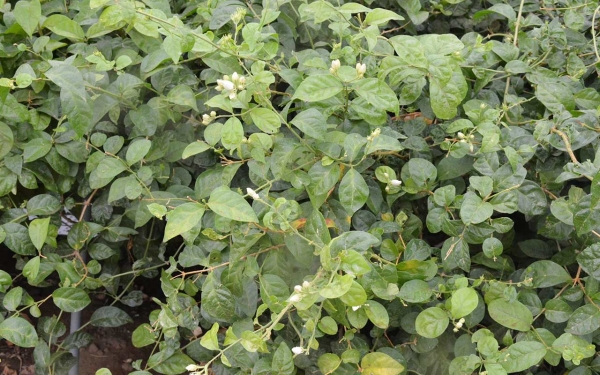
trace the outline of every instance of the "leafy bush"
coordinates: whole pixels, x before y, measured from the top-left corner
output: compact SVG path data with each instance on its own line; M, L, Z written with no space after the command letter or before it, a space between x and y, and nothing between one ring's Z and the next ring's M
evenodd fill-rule
M600 337L600 177L598 61L595 2L474 2L470 0L353 2L288 0L241 1L91 0L21 0L3 5L0 95L0 200L2 207L0 241L16 260L16 268L0 271L2 306L0 336L22 347L33 347L38 373L63 374L74 362L67 350L88 345L92 338L82 329L68 336L59 316L40 316L45 304L55 304L64 314L80 311L91 303L90 294L108 293L112 303L96 310L87 324L115 328L132 320L118 305L138 306L145 302L135 284L158 278L163 293L151 296L157 309L131 335L134 347L153 346L152 356L134 361L135 374L215 373L458 374L556 373L585 374L600 373L595 345ZM50 293L36 300L27 291L47 287ZM64 227L69 211L79 217Z

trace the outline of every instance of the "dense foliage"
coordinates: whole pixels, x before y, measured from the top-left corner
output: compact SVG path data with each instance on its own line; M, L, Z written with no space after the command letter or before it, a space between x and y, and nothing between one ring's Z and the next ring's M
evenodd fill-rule
M71 0L18 0L2 6L0 64L0 240L3 252L13 252L17 269L0 269L0 336L22 347L33 347L38 373L64 374L74 362L68 349L87 346L91 339L84 326L117 327L132 320L121 307L146 304L139 286L155 278L163 292L151 296L156 309L131 337L135 347L153 346L152 356L134 361L135 375L193 373L204 374L417 374L600 373L596 347L600 340L600 170L597 15L596 3L576 0L512 2L459 0L423 1L223 0ZM77 333L68 335L60 316L85 309L96 292L112 296ZM61 315L41 316L46 304L56 304ZM34 299L30 292L36 288L50 292ZM70 211L79 219L65 226Z

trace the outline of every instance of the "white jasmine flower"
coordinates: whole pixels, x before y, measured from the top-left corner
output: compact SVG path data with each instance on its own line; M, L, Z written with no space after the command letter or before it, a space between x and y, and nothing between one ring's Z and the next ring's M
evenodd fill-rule
M337 71L341 66L340 60L338 59L331 61L331 66L330 70L332 73L337 72Z
M238 80L238 83L242 85L245 85L246 81L245 77L244 76L240 76Z
M236 98L236 93L237 92L233 91L229 94L229 99L231 99L232 100Z
M217 84L221 87L226 90L234 90L235 88L235 87L234 83L226 79L221 79L223 80L217 80Z
M233 76L231 77L233 82L235 82L239 80L239 76L237 72L235 72L231 75Z
M310 283L308 281L304 281L302 285L302 288L308 288L310 287Z
M301 301L302 297L300 294L293 294L289 297L288 301L294 303Z
M462 140L462 139L466 138L465 137L464 133L460 132L458 132L457 135L458 138Z
M297 293L301 293L302 291L302 286L298 285L297 284L294 288L294 291Z
M203 114L202 117L202 123L203 125L207 125L210 124L212 120L211 116L207 115L208 114Z
M470 144L470 152L473 153L474 151L474 145L472 144Z
M351 307L353 311L356 311L360 309L362 305L358 305L360 306L353 306Z
M292 352L296 355L302 354L304 351L305 350L301 347L294 347L290 350L292 350Z
M390 184L395 187L399 187L402 183L400 180L394 179L390 181Z
M252 199L256 200L260 199L260 197L253 189L249 188L247 188L247 193Z
M357 63L356 66L356 71L358 76L361 77L366 73L366 66L365 64Z

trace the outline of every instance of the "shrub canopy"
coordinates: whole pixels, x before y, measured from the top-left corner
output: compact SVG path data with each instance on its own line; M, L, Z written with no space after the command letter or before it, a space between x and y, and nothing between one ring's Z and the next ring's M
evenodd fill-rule
M95 293L108 293L111 303L94 311L88 325L113 328L132 321L121 307L144 304L143 292L134 286L156 279L163 292L152 296L156 309L131 335L134 347L152 346L152 356L134 361L135 375L194 373L204 374L461 374L554 373L553 366L573 374L600 373L596 348L600 335L600 173L597 14L596 2L398 1L384 0L363 2L287 0L241 1L22 0L2 5L0 64L0 241L4 252L13 252L17 267L0 269L0 336L22 347L33 347L39 373L64 374L74 362L67 350L88 345L93 338L82 329L68 336L59 316L42 316L43 305L53 303L65 314L86 309ZM49 295L33 298L29 291L51 286Z

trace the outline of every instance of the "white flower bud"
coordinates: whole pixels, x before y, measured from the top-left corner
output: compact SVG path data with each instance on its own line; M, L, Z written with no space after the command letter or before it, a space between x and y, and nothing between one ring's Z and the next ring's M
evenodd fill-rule
M333 72L337 71L341 66L340 60L338 59L331 61L331 70L333 70Z
M353 311L356 311L360 309L362 305L358 305L360 306L353 306L351 307Z
M299 294L294 294L290 296L288 300L289 302L294 303L299 302L302 298L303 297Z
M237 72L235 72L233 73L231 78L233 82L235 82L239 80L239 76Z
M310 287L310 283L308 281L304 281L302 285L302 288L308 288Z
M459 323L463 324L465 322L465 318L461 318L459 321Z
M457 136L459 139L464 139L465 137L464 133L460 132L459 133L458 131Z
M199 366L195 364L191 364L187 366L186 365L186 370L190 372L199 370L200 368L201 370L201 366Z
M455 331L455 333L459 331L459 329L455 327L453 330L454 333Z
M461 139L460 142L461 143L466 143L466 140L465 139Z
M202 117L203 122L208 121L210 121L211 117L209 115L205 114L203 114Z
M395 187L399 187L402 183L400 180L394 179L390 181L390 184Z
M226 90L233 90L235 87L235 85L230 81L226 79L222 79L224 80L217 80L217 84Z
M389 174L386 172L384 172L384 176L385 178L389 178Z
M389 192L390 190L389 186L386 186L385 189L386 192Z
M229 99L233 100L234 99L236 98L236 92L232 91L229 95Z
M298 285L294 286L294 291L297 293L301 293L302 291L302 286Z
M304 351L305 350L301 347L294 347L290 350L292 350L292 352L296 355L302 354Z
M356 66L356 71L358 75L358 76L362 77L366 72L366 66L365 64L357 63Z
M238 83L242 85L245 85L246 81L245 77L244 76L240 76L238 80Z
M474 139L475 137L474 133L473 135L472 133L469 137L470 139Z
M260 197L253 189L249 188L247 188L247 193L251 198L255 200L259 200L260 198Z
M212 118L216 117L216 112L215 111L211 111L210 113L210 117L214 117Z
M469 148L471 153L475 152L474 151L474 145L471 143Z

